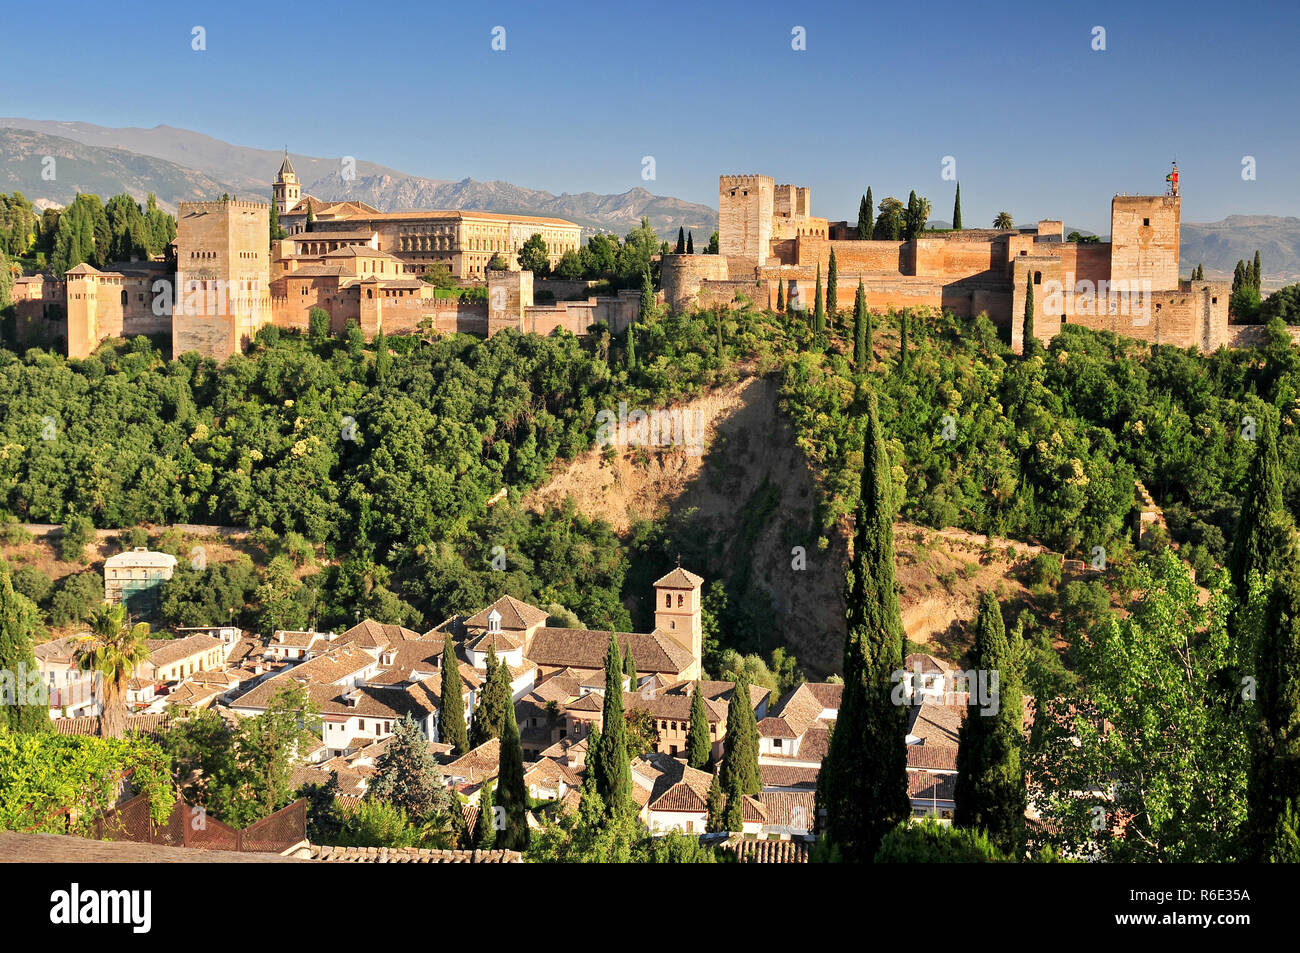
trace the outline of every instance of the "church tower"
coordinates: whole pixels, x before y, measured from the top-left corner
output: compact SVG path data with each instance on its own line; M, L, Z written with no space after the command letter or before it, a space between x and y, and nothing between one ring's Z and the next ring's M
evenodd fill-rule
M277 215L283 215L293 210L300 201L301 185L291 163L286 150L283 162L273 184L273 194Z
M683 673L688 678L698 678L702 663L702 577L678 567L655 582L655 630L668 636L691 652L695 662L690 673Z

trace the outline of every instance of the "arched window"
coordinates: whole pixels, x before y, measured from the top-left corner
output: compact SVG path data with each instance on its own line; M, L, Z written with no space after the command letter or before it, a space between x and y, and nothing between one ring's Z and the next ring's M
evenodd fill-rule
M683 607L684 601L684 595L679 593L677 596L677 607L679 608Z
M665 608L671 608L671 594L665 594Z

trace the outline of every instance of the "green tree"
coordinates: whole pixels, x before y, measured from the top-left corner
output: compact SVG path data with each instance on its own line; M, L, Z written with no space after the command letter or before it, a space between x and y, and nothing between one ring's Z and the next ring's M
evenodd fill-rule
M498 833L497 846L502 849L523 851L527 849L530 835L527 816L529 806L527 790L525 785L520 738L513 704L507 704L501 737L496 794L501 806L505 809L505 827Z
M853 323L854 337L854 366L860 372L864 372L870 368L870 317L867 307L864 286L860 278L855 300Z
M822 832L848 862L873 859L885 833L910 814L906 774L906 720L904 706L894 700L891 684L902 667L904 640L894 572L892 481L889 459L873 390L868 397L861 493L857 513L852 562L846 594L848 623L843 664L844 689L838 716L818 779L816 799Z
M445 638L442 659L441 695L438 716L439 739L443 743L452 745L452 757L460 757L470 749L464 711L463 683L450 631Z
M1255 669L1258 678L1257 719L1251 738L1251 768L1247 791L1248 801L1247 848L1249 859L1272 862L1300 862L1300 825L1296 825L1300 810L1300 573L1293 559L1277 573L1273 581L1255 655Z
M316 219L315 213L310 199L308 199L306 204L307 206L307 212L305 226L305 231L309 232L313 231L314 226Z
M33 679L40 679L39 671L33 652L34 636L39 627L38 614L35 606L24 596L13 590L8 562L0 557L0 736L7 731L30 732L48 729L50 722L44 694L39 692L32 693Z
M720 253L719 234L716 230L710 234L709 242L706 247L705 254L709 254L716 255Z
M564 252L556 268L556 273L559 278L572 281L581 279L583 275L583 267L580 256L575 250L569 249Z
M828 278L826 296L826 306L830 325L833 329L838 323L838 301L837 297L838 271L834 248L832 247L830 252L828 268Z
M89 518L78 515L73 515L65 522L59 545L59 553L62 560L69 562L82 562L84 558L86 545L94 538L94 527Z
M675 254L686 254L686 240L684 226L679 226L679 232L676 245L674 251Z
M867 194L861 197L857 225L857 239L862 240L869 240L872 236L872 224L873 214L869 188Z
M993 228L1007 230L1014 228L1013 220L1009 213L1003 211L996 216L993 223Z
M330 332L331 318L329 312L322 308L314 307L309 310L309 339L312 344L317 346L322 344L328 339Z
M1240 686L1230 685L1226 700L1217 673L1239 669L1244 660L1227 632L1226 619L1231 602L1226 585L1217 585L1206 602L1187 568L1170 548L1136 566L1124 586L1139 593L1124 620L1113 617L1070 648L1079 678L1075 691L1058 699L1039 699L1029 771L1047 840L1070 852L1114 862L1221 862L1239 859L1240 837L1245 819L1249 753L1246 706L1228 703Z
M485 268L486 271L505 271L509 270L509 264L505 257L499 252L494 252L487 264ZM447 275L451 280L445 287L456 287L454 276L451 276L450 269L447 269ZM443 284L439 283L437 287L444 287Z
M472 750L494 738L501 738L507 708L512 708L512 693L509 686L509 671L505 662L498 663L494 646L489 646L485 675L469 731L469 743ZM505 671L505 687L503 692L499 670Z
M754 795L762 790L761 776L758 763L759 738L749 692L749 685L742 673L734 686L728 708L726 731L724 739L720 773L724 791L730 800L733 793L741 795Z
M1268 544L1269 516L1283 510L1282 474L1277 448L1273 411L1261 406L1256 428L1255 451L1241 493L1242 503L1226 564L1237 600L1244 603L1248 590L1251 572L1266 574L1276 568Z
M816 271L815 298L813 321L813 331L819 335L823 334L826 329L826 318L823 299L823 292L820 263L819 261Z
M517 256L517 260L522 270L533 272L537 277L544 277L550 273L550 263L547 245L540 234L534 233L522 245Z
M960 185L959 180L956 185L952 226L953 231L958 231L962 230Z
M777 285L776 311L780 313L785 311L786 307L785 296L785 282L782 280L778 280Z
M148 658L149 650L146 640L150 628L146 623L131 623L127 618L125 606L104 604L94 609L88 621L89 633L78 638L75 651L78 668L85 672L98 673L101 677L99 685L103 708L100 720L100 737L119 738L124 737L126 720L125 696L130 679L134 676L136 667Z
M636 321L629 321L625 333L625 340L624 349L626 366L629 372L635 370L637 361L636 358L635 343L636 335L635 331Z
M635 660L632 651L631 641L629 640L623 659L623 671L625 675L629 677L629 691L636 691L638 680Z
M394 724L392 737L384 751L375 762L375 771L367 787L366 797L385 801L406 811L412 818L426 819L436 812L446 813L458 806L443 784L429 746L416 721L407 714Z
M707 798L707 812L706 831L710 833L727 832L726 799L723 793L719 775L715 772L713 776Z
M644 321L650 321L656 313L656 296L648 267L643 273L640 300L639 320Z
M1027 281L1022 334L1023 344L1023 353L1028 356L1036 352L1038 342L1034 330L1034 316L1035 308L1033 282L1033 271L1026 271L1026 283Z
M960 727L955 792L954 824L983 831L1005 852L1018 857L1024 842L1024 816L1027 805L1026 785L1021 763L1022 721L1021 677L1016 649L1008 641L997 597L989 590L981 595L969 667L987 680L988 697L980 698L981 691L970 691L966 716Z
M626 741L626 728L623 703L623 678L622 655L612 630L605 660L605 689L603 702L600 744L595 766L595 790L611 815L617 815L632 808L632 783Z
M905 224L905 209L902 203L897 198L890 196L881 201L878 209L879 213L874 228L874 236L875 240L894 241L901 241Z
M697 681L692 696L686 748L687 761L690 767L705 770L709 768L712 762L712 750L707 713L704 702L701 683Z
M908 333L908 326L909 312L905 309L899 314L900 324L900 347L898 369L901 371L907 371L909 360Z
M690 255L694 255L693 238L693 234L688 231L687 235L686 250L686 254Z

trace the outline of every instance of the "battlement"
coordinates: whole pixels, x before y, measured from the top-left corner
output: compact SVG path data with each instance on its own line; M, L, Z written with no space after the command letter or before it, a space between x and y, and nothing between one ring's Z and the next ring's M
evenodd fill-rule
M195 213L199 212L216 211L228 208L239 208L251 211L265 210L269 212L270 204L243 200L232 199L224 200L190 202L184 201L178 202L178 216L188 211Z
M756 187L762 184L768 184L774 187L775 183L772 177L759 174L738 174L734 175L720 175L720 189L725 189L747 187Z

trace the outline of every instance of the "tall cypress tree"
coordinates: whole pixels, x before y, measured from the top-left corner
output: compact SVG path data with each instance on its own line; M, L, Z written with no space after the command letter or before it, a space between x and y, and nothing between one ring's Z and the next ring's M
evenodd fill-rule
M828 277L826 297L826 307L829 323L832 328L836 327L838 319L838 299L837 295L838 277L838 272L835 252L833 246L830 252L828 270Z
M622 680L623 675L622 656L612 630L605 660L606 673L601 732L595 778L596 790L612 816L630 809L632 804L631 775L626 743L626 723L624 717Z
M863 195L860 202L857 226L857 236L859 240L870 240L872 232L872 209L869 197L870 189L867 195Z
M1242 495L1242 504L1226 564L1239 602L1244 602L1248 593L1250 572L1265 573L1274 567L1267 541L1268 517L1283 510L1281 470L1276 444L1276 435L1271 408L1263 407L1257 425L1255 454L1248 471Z
M439 739L443 743L452 745L452 756L459 757L469 750L468 735L464 714L463 683L450 631L445 638L442 660L441 701L438 716Z
M957 181L956 188L952 228L956 231L962 230L960 183Z
M750 703L748 683L742 673L735 684L728 707L726 734L724 738L721 768L721 783L729 798L733 790L743 795L757 794L762 790L761 777L758 764L758 734L753 709Z
M675 250L675 254L685 254L686 250L686 240L684 227L679 226L679 233Z
M1247 795L1248 811L1246 834L1248 856L1255 861L1300 862L1300 571L1293 558L1274 578L1256 652L1256 670L1258 677L1258 722L1252 738L1252 756Z
M633 656L630 638L623 659L623 674L629 677L630 691L636 691L637 685L637 671L634 657Z
M0 680L0 694L13 690L14 698L0 698L0 732L34 732L48 730L51 724L47 704L39 690L33 699L28 688L40 685L39 671L33 652L33 635L39 625L36 608L27 598L13 589L8 563L0 557L0 672L13 678L12 685Z
M492 787L491 782L484 782L480 788L479 799L479 814L475 827L473 839L473 844L476 849L483 850L489 850L495 848L497 832Z
M505 828L498 833L497 848L522 851L528 847L530 835L527 819L528 797L524 779L521 744L513 702L506 705L501 736L496 799L505 809ZM508 667L503 663L498 672L508 671Z
M820 264L818 262L816 273L815 296L815 303L813 319L813 330L818 334L824 333L826 324Z
M860 373L868 369L869 363L868 341L869 337L869 318L867 311L865 293L863 282L860 278L855 300L853 324L854 330L854 361L855 367Z
M981 595L970 668L989 677L988 687L992 689L991 673L997 673L996 691L991 700L996 702L996 708L971 690L966 715L959 732L954 824L985 831L993 842L1012 856L1019 856L1024 847L1024 815L1028 801L1021 759L1023 711L1017 653L1007 637L998 599L988 590Z
M778 284L776 304L776 310L779 312L785 312L785 301L784 294L785 282L782 280L778 280Z
M635 336L635 321L629 321L625 334L625 356L626 366L629 371L636 369Z
M1246 281L1246 267L1244 261L1239 259L1234 271L1234 275L1231 290L1231 292L1234 296L1236 293Z
M688 231L687 235L686 252L689 256L694 254L693 241L693 233Z
M648 320L654 315L656 307L656 298L650 272L648 268L643 271L643 280L640 298L639 320Z
M1262 274L1260 252L1257 248L1255 253L1252 268L1252 283L1257 293L1261 290Z
M1034 300L1033 277L1032 271L1027 271L1027 287L1024 311L1024 319L1022 336L1023 340L1022 353L1027 356L1035 350L1038 344L1034 331L1034 315L1035 307Z
M712 750L708 720L700 683L697 681L692 695L689 724L686 748L687 762L691 767L703 770L710 766L712 759Z
M903 705L892 702L893 673L902 670L904 641L895 580L893 537L892 485L889 462L874 392L868 395L861 496L857 508L853 558L846 591L847 621L841 706L819 777L816 797L820 829L847 861L871 861L885 833L910 814L906 774L906 713Z
M918 216L917 209L917 199L915 191L910 191L904 218L905 232L904 237L909 241L917 237L916 220Z
M472 749L494 738L500 738L505 718L505 709L511 706L508 669L504 662L498 665L495 648L490 646L486 663L486 672L469 732L469 742ZM506 690L503 697L501 689L501 680L498 676L498 669L504 669L506 673Z
M725 814L726 802L718 775L715 771L712 780L707 799L707 815L706 829L707 833L717 833L727 831Z

